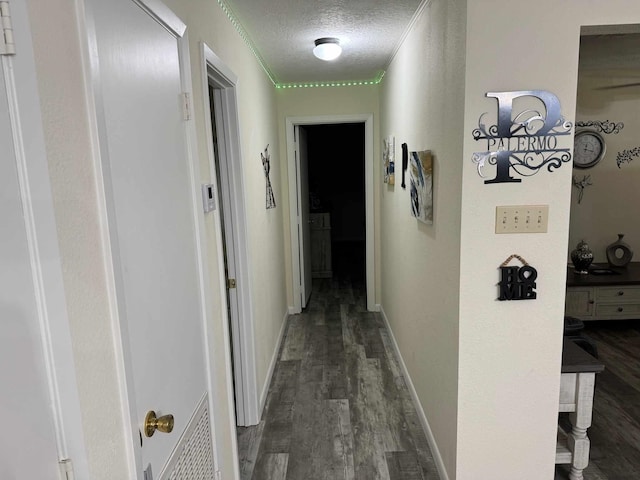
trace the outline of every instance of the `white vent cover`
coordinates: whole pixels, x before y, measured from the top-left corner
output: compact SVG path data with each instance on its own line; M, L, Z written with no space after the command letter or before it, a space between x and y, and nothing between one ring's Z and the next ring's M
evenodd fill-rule
M209 419L207 394L202 400L174 451L160 476L160 480L215 480L215 472Z

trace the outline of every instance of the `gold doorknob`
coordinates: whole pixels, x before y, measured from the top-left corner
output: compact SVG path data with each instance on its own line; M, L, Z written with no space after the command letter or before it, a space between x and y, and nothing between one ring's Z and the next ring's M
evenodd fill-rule
M168 414L160 417L156 417L156 413L153 411L149 411L145 418L144 429L146 437L152 437L156 430L165 433L169 433L173 430L174 424L174 419L173 415Z

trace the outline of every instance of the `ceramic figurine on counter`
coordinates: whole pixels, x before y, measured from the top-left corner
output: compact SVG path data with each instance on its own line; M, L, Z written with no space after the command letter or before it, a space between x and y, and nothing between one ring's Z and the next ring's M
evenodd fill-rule
M633 257L633 252L628 244L622 240L625 234L618 234L618 240L608 246L606 250L606 254L608 262L612 267L626 267Z
M571 253L571 259L574 265L575 269L575 273L582 274L588 274L588 269L593 261L594 256L587 243L583 240L578 243L575 249Z

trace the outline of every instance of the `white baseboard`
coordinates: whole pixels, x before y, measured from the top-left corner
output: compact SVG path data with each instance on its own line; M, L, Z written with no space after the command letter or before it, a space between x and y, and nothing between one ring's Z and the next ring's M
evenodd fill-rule
M282 343L289 312L290 311L286 311L283 319L278 337L278 340L272 356L263 389L260 396L259 409L260 414L259 418L260 420L265 406L268 393L280 349ZM292 309L290 306L288 310Z
M301 309L298 308L294 306L289 306L288 309L288 314L293 315L301 313Z
M441 480L450 480L438 448L427 418L418 397L414 386L405 364L384 309L380 306L380 312L389 334L393 347L395 353L399 361L402 372L405 378L405 382L408 388L410 393L419 418L426 436L430 448L440 475Z

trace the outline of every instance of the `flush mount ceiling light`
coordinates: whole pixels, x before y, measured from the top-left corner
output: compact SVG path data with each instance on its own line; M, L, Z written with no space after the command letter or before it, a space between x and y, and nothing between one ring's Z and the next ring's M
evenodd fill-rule
M315 42L315 46L313 50L313 54L318 58L325 61L330 61L335 59L339 57L342 51L339 39L328 37L316 39Z

